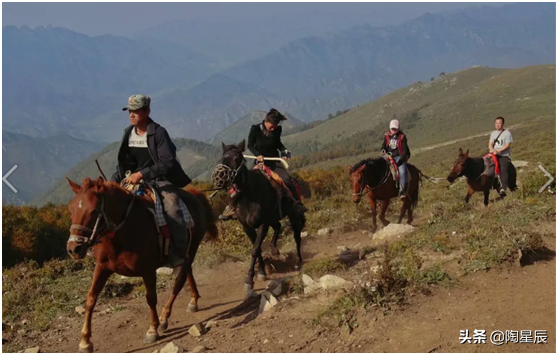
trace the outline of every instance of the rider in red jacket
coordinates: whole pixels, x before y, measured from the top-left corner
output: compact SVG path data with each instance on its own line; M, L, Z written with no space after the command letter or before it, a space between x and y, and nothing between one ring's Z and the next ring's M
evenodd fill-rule
M390 131L385 133L382 145L382 150L393 157L398 167L400 179L399 184L399 194L402 199L406 198L407 182L407 174L406 163L411 154L408 146L406 136L400 129L400 125L398 120L395 119L390 122Z

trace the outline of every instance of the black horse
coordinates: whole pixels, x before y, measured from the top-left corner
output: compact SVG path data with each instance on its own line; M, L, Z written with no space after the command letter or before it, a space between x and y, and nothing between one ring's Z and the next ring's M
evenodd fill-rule
M495 177L492 170L492 175L483 175L485 168L485 163L483 157L469 157L469 149L464 154L463 149L459 148L459 154L447 178L448 181L451 185L458 177L465 176L467 179L467 184L468 188L464 203L468 203L474 192L479 191L484 193L484 204L486 207L489 203L489 198L490 190L493 189L497 191L500 189L500 183L499 179ZM508 187L512 193L517 189L517 173L514 165L510 162L508 174Z
M297 271L302 266L301 245L301 232L305 225L305 219L304 214L296 214L293 208L293 202L287 198L283 198L279 202L277 193L267 178L258 170L249 170L246 166L246 161L243 155L245 148L245 139L237 145L226 145L222 142L223 154L221 163L216 169L221 169L226 177L223 187L227 189L233 188L235 192L234 201L236 208L236 214L245 232L253 243L251 264L245 282L245 291L251 291L254 285L255 265L257 259L259 263L258 280L266 280L265 266L261 251L262 243L268 232L270 226L280 228L280 221L285 215L289 218L297 248ZM274 245L276 242L277 229L274 238ZM281 210L277 204L281 202Z

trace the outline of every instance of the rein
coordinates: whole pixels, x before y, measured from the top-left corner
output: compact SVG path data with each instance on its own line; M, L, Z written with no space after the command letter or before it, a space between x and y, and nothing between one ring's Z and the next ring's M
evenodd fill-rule
M390 174L389 165L386 170L386 173L378 185L371 187L367 184L363 183L366 181L366 173L363 174L362 179L364 182L360 185L362 185L361 191L359 193L355 193L351 194L354 196L356 195L361 196L363 195L366 188L371 189L369 190L374 190L380 187L387 182L388 179ZM366 170L367 169L363 170L366 171Z
M104 222L107 229L105 232L112 233L116 232L121 229L124 225L130 213L134 203L136 196L135 192L132 195L132 199L129 205L128 205L124 219L117 225L113 222L109 218L104 210L105 201L104 194L101 193L101 202L100 211L97 218L93 230L87 227L80 224L72 224L70 228L70 234L73 230L77 230L88 233L91 233L90 237L83 236L81 235L71 234L69 240L70 241L85 243L96 244L100 242L98 239L95 239L100 221L102 216Z

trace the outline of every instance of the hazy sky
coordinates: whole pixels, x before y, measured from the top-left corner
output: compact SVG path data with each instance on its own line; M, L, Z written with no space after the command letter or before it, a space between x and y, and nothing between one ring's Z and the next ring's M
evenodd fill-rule
M141 30L149 28L160 23L176 19L223 22L233 20L248 20L254 18L270 18L277 16L325 14L354 17L355 22L379 25L395 24L421 15L427 12L435 12L448 11L481 4L476 3L2 3L2 17L3 25L27 25L33 28L42 25L49 25L66 27L72 30L90 35L108 34L129 35Z

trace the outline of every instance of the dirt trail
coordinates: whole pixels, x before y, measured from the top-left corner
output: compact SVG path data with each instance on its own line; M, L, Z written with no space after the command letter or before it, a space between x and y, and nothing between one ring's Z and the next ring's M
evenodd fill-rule
M186 313L189 297L185 292L177 300L168 330L156 344L146 345L142 343L149 321L148 308L143 297L120 302L126 307L122 310L108 315L95 312L93 320L93 341L96 352L153 352L171 341L190 351L199 344L214 352L430 352L555 352L556 314L555 296L556 262L553 258L549 261L540 261L522 268L506 268L502 270L476 274L462 279L460 285L450 289L438 288L430 296L418 295L412 298L409 305L386 316L376 313L363 315L358 328L350 335L341 330L322 330L310 323L318 311L332 302L336 294L326 293L286 301L257 317L257 304L239 308L244 297L243 280L248 266L242 262L229 262L209 270L198 271L196 275L201 295L199 313ZM498 347L491 344L477 345L460 345L458 338L460 329L485 329L489 335L493 330L548 330L548 345L515 344ZM44 338L27 345L39 345L44 352L76 352L83 318L77 317L58 319L52 329L44 334ZM305 261L339 253L339 246L366 246L385 242L374 242L368 233L358 232L304 239ZM219 317L217 325L201 338L194 338L188 334L189 327L196 322L203 322ZM159 293L159 311L170 293L170 289ZM267 282L256 282L255 289L261 293ZM546 241L551 250L555 250L555 239ZM270 277L276 278L290 273L277 273Z

